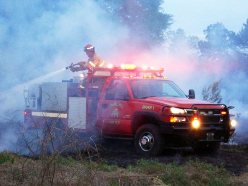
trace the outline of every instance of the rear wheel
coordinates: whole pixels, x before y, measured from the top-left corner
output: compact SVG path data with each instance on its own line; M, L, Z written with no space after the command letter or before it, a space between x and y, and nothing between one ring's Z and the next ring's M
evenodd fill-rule
M153 155L157 155L160 153L161 153L163 142L163 140L159 132L159 131L158 127L152 124L145 124L138 129L135 136L135 146L137 153L143 155L148 156Z

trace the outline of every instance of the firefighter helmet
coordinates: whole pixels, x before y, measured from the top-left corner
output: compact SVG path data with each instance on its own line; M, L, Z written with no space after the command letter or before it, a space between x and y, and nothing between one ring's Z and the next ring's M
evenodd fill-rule
M93 45L89 44L85 45L84 49L85 53L86 51L90 51L95 52L95 47Z

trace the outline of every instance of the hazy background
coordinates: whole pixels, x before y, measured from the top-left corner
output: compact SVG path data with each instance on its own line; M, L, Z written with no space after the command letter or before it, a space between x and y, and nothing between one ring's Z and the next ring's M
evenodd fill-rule
M248 113L247 81L248 69L248 3L241 0L237 1L223 0L216 2L212 0L206 1L189 0L182 2L178 0L148 0L144 1L140 0L76 0L72 1L66 0L51 1L47 0L0 0L0 76L1 80L0 87L0 142L0 150L7 148L7 142L13 141L13 131L6 123L17 120L22 120L21 115L24 107L23 90L32 84L47 81L60 81L64 79L69 79L76 74L63 69L71 63L87 59L83 51L84 44L91 43L96 47L97 53L106 61L113 64L130 63L152 65L164 67L166 76L176 82L186 92L191 88L195 89L197 98L202 99L202 89L218 81L221 92L221 103L235 106L234 112L239 120L237 131L245 142L246 141Z
M217 0L219 1L211 0L190 0L186 1L178 0L164 0L162 7L164 7L169 14L173 15L173 24L171 25L171 29L175 30L181 27L187 34L204 38L203 30L209 25L213 23L220 22L224 24L227 29L235 32L239 32L241 27L246 21L248 16L247 9L248 5L248 1L240 0Z

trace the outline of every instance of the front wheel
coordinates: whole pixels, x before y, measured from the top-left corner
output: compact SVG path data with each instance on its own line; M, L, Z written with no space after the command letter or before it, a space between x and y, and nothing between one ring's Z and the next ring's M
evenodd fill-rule
M160 152L161 154L163 143L163 139L160 134L157 126L151 124L147 124L142 126L137 130L135 137L135 148L138 154L145 155L143 156L158 155Z

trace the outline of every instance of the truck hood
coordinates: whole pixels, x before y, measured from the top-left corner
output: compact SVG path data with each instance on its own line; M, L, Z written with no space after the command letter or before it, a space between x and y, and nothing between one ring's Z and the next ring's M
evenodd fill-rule
M195 104L212 104L212 103L205 101L195 99L181 98L165 97L151 97L149 98L143 99L143 101L146 101L150 103L161 104L168 106L175 107L186 108L190 108Z

